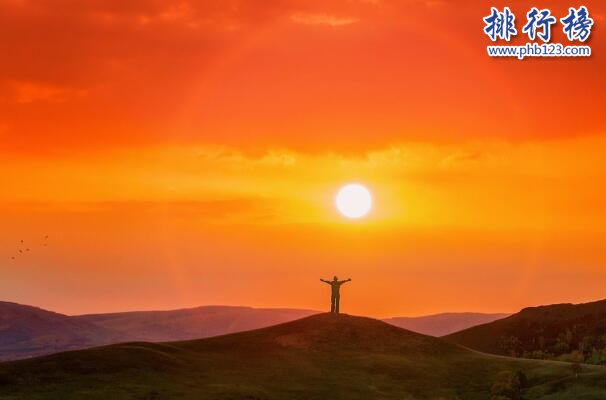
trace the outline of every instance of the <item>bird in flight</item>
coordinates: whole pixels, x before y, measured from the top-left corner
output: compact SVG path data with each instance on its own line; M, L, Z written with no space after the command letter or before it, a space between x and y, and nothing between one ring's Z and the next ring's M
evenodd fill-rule
M24 239L20 239L18 243L20 248L17 249L18 253L10 258L11 260L15 260L17 255L18 256L24 254L24 250L26 252L31 252L33 248L29 247L24 248L22 247L25 243ZM44 239L42 243L43 247L48 247L48 241L49 235L44 235Z

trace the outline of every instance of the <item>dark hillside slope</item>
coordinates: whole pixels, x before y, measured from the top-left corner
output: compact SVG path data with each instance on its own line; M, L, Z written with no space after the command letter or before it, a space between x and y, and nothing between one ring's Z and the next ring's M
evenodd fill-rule
M497 374L504 370L521 370L529 377L528 398L536 399L558 392L558 399L566 399L569 393L582 394L584 399L603 399L606 394L606 369L602 367L586 367L577 380L573 377L568 364L548 361L521 360L481 354L435 338L411 332L373 319L343 315L321 314L258 330L199 340L159 344L128 343L53 355L35 359L0 364L0 399L11 399L286 399L467 399L490 399L490 389Z
M606 300L580 304L559 304L525 308L518 313L506 318L489 323L477 326L446 336L446 340L477 350L490 353L517 356L552 357L578 350L587 354L597 349L606 348Z

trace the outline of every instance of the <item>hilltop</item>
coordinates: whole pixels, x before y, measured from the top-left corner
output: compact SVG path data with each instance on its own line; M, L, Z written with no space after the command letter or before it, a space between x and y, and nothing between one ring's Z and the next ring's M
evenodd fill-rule
M492 385L501 371L520 371L529 379L524 394L527 398L538 399L550 393L558 393L560 399L570 398L571 393L583 394L585 399L601 399L606 393L606 367L586 367L577 380L571 375L570 364L550 361L522 360L481 354L440 339L412 332L369 318L344 315L320 314L267 328L198 340L157 344L135 342L64 353L33 359L0 364L0 396L4 399L108 399L419 399L489 399Z
M261 308L226 306L217 305L173 310L153 311L139 311L83 315L75 317L118 332L121 332L139 341L149 341L153 342L187 340L214 336L260 328L294 320L319 313L313 310L281 308ZM414 317L394 317L382 320L408 330L433 336L441 336L508 316L510 314L490 314L464 312L460 313L445 313Z

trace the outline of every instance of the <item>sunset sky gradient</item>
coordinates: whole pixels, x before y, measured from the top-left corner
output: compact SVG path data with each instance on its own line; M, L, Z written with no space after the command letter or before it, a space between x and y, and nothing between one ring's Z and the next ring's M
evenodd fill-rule
M343 288L342 311L379 317L453 311L511 312L530 305L606 298L606 67L605 2L584 1L595 23L590 41L592 57L573 59L490 59L482 19L494 7L509 6L516 14L519 32L529 7L548 7L561 19L573 1L466 1L416 0L230 1L8 0L0 2L0 287L1 298L68 313L172 308L216 304L327 309L329 294L318 278L352 277L352 284ZM355 221L344 219L334 208L334 194L346 182L362 182L373 192L374 208L368 217ZM568 44L558 23L552 40ZM32 250L12 260L23 240ZM524 43L527 36L519 34L515 44Z

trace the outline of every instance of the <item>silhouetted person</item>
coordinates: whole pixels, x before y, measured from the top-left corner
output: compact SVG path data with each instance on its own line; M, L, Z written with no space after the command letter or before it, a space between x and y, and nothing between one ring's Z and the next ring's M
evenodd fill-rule
M325 280L320 278L321 281L331 285L331 312L335 313L339 313L339 308L340 294L339 290L341 285L350 281L351 281L351 278L346 280L340 281L338 280L337 276L334 276L332 281Z

